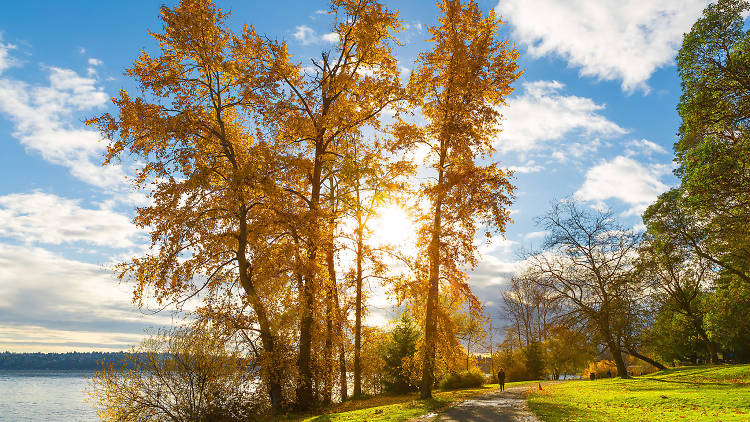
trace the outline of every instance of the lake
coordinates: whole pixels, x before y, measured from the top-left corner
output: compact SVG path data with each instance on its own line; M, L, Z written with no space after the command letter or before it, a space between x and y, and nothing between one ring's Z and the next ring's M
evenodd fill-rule
M98 421L97 416L93 408L84 401L87 397L85 390L88 384L87 378L94 374L90 371L11 371L5 370L0 372L0 421L62 421L81 422Z

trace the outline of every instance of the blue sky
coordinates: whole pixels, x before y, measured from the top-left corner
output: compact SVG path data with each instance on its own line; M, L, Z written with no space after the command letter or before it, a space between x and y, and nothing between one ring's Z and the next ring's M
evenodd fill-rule
M14 2L4 6L0 19L0 350L22 351L119 350L137 342L146 327L173 323L170 314L151 315L132 306L129 286L117 284L107 266L142 250L146 237L130 223L133 207L144 202L141 194L131 191L124 180L128 166L100 167L104 146L97 134L82 124L83 119L112 109L108 99L121 89L134 90L134 83L122 74L141 49L154 50L155 43L146 30L159 31L159 1L104 2L79 0L67 2ZM505 236L482 248L486 256L472 274L472 287L499 323L499 292L516 265L519 250L540 244L543 234L533 221L556 199L572 196L594 207L610 206L627 226L638 226L644 207L677 181L672 174L672 146L679 123L675 109L681 89L673 60L682 38L708 2L704 0L665 0L657 2L623 0L479 0L484 11L494 7L507 23L500 31L517 44L524 73L509 100L494 160L516 170L517 199L512 208L514 221ZM325 1L217 1L217 6L232 12L231 26L253 25L259 33L287 41L296 59L305 62L330 46L328 6ZM404 45L397 51L402 67L411 69L417 53L427 47L425 26L436 22L436 9L432 1L393 1L383 1L389 8L398 9L406 28L399 36ZM390 309L384 298L372 298L378 306L372 321L384 318Z

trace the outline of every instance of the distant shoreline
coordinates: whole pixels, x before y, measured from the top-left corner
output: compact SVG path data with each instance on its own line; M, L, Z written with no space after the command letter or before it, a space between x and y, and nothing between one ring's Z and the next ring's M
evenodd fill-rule
M51 370L62 371L67 370L90 371L101 369L101 362L111 363L114 367L123 367L123 362L132 354L127 352L78 352L56 353L25 353L3 352L0 355L0 371Z

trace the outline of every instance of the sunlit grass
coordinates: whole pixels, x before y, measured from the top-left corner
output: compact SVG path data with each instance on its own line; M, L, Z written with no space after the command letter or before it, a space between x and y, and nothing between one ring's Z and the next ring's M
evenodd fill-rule
M616 379L606 379L594 381L572 381L549 386L543 391L534 391L528 398L529 407L544 421L682 421L750 421L750 365L732 365L676 368L628 380Z

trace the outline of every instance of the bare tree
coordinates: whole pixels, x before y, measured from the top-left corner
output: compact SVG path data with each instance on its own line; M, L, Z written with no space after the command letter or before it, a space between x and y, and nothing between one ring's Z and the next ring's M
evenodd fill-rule
M631 270L639 241L637 234L618 225L610 212L582 210L573 200L567 199L555 204L550 211L539 219L539 223L549 232L542 251L532 255L527 259L528 267L535 283L548 290L563 307L561 317L567 320L568 325L583 324L591 329L611 354L621 377L627 377L628 373L622 355L622 334L628 325L626 302L633 300L633 279Z
M555 317L559 310L559 302L552 291L543 284L535 282L533 273L525 272L513 278L508 289L502 292L503 302L503 308L508 318L515 329L520 347L525 347L534 342L543 342L547 337Z

